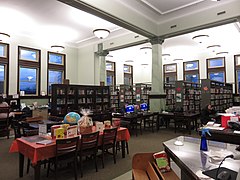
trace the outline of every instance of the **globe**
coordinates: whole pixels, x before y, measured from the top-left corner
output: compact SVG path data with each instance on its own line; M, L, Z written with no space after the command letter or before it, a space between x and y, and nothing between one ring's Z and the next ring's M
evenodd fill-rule
M74 112L69 112L64 118L64 123L69 124L77 124L77 123L80 119L80 115L78 113Z

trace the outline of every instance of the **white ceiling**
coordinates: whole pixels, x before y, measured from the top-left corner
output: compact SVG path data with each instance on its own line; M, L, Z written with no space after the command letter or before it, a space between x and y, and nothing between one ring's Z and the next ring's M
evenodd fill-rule
M102 42L93 35L92 31L97 28L106 28L111 31L110 36L106 38L108 40L122 34L132 33L128 30L120 27L114 24L102 19L84 12L60 2L65 0L0 0L0 20L1 24L0 28L0 32L8 33L12 36L25 36L41 40L43 39L53 44L66 44L70 46L78 47L86 43L97 43ZM85 2L95 6L97 8L102 8L110 14L109 8L130 17L133 12L145 17L151 21L158 24L163 22L199 11L204 9L208 9L217 6L222 6L229 3L239 1L237 0L222 0L219 2L213 2L209 0L132 0L79 0L75 2ZM72 0L67 0L65 1L72 2Z

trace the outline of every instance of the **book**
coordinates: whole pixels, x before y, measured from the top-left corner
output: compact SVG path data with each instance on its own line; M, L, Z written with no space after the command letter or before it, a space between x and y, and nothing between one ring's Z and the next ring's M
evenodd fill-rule
M62 128L57 128L56 130L55 128L55 133L56 139L63 139L64 137L64 129Z
M169 160L166 153L164 152L166 151L163 151L153 154L153 156L156 161L156 163L158 167L161 172L166 172L171 170Z
M36 142L36 144L47 145L52 143L52 140L45 139L45 140L40 141Z
M52 138L56 138L56 134L55 130L62 127L60 126L62 125L55 125L51 126L51 134Z
M67 129L67 138L73 137L77 136L77 125L73 125L75 126L69 126Z

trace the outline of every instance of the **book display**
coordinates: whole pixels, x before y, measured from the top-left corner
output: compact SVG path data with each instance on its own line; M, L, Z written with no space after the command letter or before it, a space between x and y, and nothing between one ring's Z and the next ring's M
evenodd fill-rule
M170 111L174 109L175 109L175 83L166 83L164 84L164 88L166 95L166 109Z
M111 108L114 112L120 109L120 105L119 92L119 87L117 86L110 86L110 98Z
M146 103L149 104L149 96L151 89L151 85L149 84L144 84L140 83L135 85L136 93L136 104Z
M177 81L175 84L175 93L176 99L175 106L175 110L182 110L180 111L191 113L196 112L200 112L200 103L201 97L201 88L200 84L191 82L181 81Z
M217 112L225 112L225 108L226 109L229 107L233 106L233 91L232 84L224 83L207 79L205 79L201 81L202 85L202 95L201 106L202 108L209 104L211 104Z
M125 106L125 104L134 104L135 102L135 93L132 86L122 85L120 85L120 91L119 93L120 97L119 95L120 101L120 106Z
M72 111L79 112L83 109L89 109L95 112L109 110L110 108L110 93L109 86L91 86L77 85L57 84L53 84L52 87L51 108L51 115L60 116L65 116L67 113Z

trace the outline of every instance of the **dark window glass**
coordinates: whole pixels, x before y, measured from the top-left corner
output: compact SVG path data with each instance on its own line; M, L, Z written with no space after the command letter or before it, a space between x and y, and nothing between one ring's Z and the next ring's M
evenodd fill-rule
M176 76L166 76L165 78L165 82L168 83L175 83L176 79Z
M216 67L223 67L224 66L223 61L223 59L210 59L209 62L209 68Z
M125 65L124 66L124 73L131 73L131 66Z
M114 67L113 63L106 63L106 70L113 71L114 71Z
M224 72L211 72L210 74L209 72L210 79L213 80L221 82L224 82Z
M197 70L198 68L198 62L196 61L192 62L187 63L186 61L185 67L186 72L188 70Z
M113 76L107 76L107 86L112 86L113 84Z
M5 85L5 66L4 65L0 65L0 92L1 94L5 93L5 89L4 91L5 87L4 89Z
M37 70L36 68L32 68L20 67L20 76L19 80L20 78L19 85L20 91L24 91L26 93L24 94L32 95L36 95L37 93Z
M20 58L21 60L25 60L38 61L38 51L27 49L20 49Z
M0 57L6 57L6 50L5 52L6 45L0 44Z
M186 81L191 82L198 83L198 74L188 74L184 77L186 77Z
M49 63L58 64L63 65L63 56L60 54L49 53Z
M49 83L48 81L49 88L49 92L51 92L51 85L54 84L61 84L63 81L63 71L59 71L49 70Z

